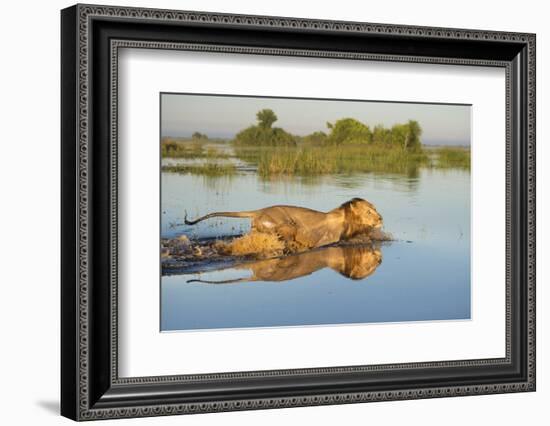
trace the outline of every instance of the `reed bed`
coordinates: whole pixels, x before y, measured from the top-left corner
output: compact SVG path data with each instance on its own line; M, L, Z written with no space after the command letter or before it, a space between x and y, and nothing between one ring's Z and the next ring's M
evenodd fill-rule
M455 147L444 147L435 150L437 157L435 167L440 168L447 168L470 169L471 165L471 153L469 148Z
M260 176L265 177L282 175L293 176L312 176L328 174L349 174L356 173L379 172L407 173L411 168L429 164L429 157L423 152L412 152L399 148L371 146L367 147L355 146L340 146L321 147L279 148L237 149L237 157L256 166Z
M204 176L213 177L231 176L236 174L237 170L235 165L231 163L221 163L213 161L208 161L201 164L186 164L166 165L162 166L162 171L175 173L200 175Z
M204 159L204 163L198 164L164 165L162 171L201 175L213 177L230 176L237 174L237 165L219 160L236 158L255 168L262 179L285 177L316 177L324 175L366 173L388 173L416 175L420 168L455 169L469 170L471 161L470 149L466 147L445 147L425 149L413 151L394 146L376 145L315 146L309 145L275 147L271 146L232 146L234 155L217 147L198 142L177 143L175 148L169 148L170 154L165 156L171 158Z
M182 139L165 138L161 142L161 157L164 158L207 159L225 159L231 157L226 153L222 152L210 142Z

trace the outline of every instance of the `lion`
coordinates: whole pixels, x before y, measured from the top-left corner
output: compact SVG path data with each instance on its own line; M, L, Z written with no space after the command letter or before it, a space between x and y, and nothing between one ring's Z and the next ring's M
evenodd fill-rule
M269 282L283 282L309 275L321 269L328 267L348 278L355 280L362 280L373 274L382 261L381 251L377 248L369 246L332 246L309 251L284 257L243 263L234 266L229 269L250 270L252 274L250 277L217 281L196 279L188 280L188 283L196 282L208 284L227 284L258 281Z
M360 198L353 199L326 213L303 207L283 205L278 205L251 211L227 212L214 212L191 221L187 220L187 214L184 221L186 225L193 225L207 219L215 217L246 218L251 219L251 231L275 235L280 239L284 241L287 246L297 246L303 249L309 249L321 247L349 239L358 235L368 235L371 231L382 228L383 219L372 203Z

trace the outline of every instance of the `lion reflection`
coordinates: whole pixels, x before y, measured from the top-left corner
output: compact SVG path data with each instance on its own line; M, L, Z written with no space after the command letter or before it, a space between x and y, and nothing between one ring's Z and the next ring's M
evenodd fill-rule
M382 261L382 255L380 249L370 246L340 246L314 250L280 258L275 258L239 264L230 269L248 270L252 273L250 277L218 281L194 279L186 282L197 282L209 284L225 284L260 281L267 281L276 282L287 281L312 274L317 271L328 267L348 278L355 280L362 280L373 274Z

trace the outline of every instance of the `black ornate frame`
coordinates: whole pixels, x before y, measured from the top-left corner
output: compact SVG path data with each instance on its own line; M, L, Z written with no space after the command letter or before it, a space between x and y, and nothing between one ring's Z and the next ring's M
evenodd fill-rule
M62 43L62 268L61 414L75 420L82 420L300 406L497 393L535 390L535 35L531 34L236 15L85 5L77 5L61 11ZM349 59L492 66L506 69L507 179L506 240L506 354L505 358L422 363L330 367L314 369L263 371L198 375L119 378L117 364L117 80L118 49L123 47L231 52L240 54L289 55Z

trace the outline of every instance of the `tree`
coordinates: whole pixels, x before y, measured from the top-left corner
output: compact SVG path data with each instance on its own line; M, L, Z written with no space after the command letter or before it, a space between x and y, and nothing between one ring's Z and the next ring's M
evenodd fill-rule
M242 130L236 134L233 142L237 145L274 146L296 146L296 137L281 128L276 127L272 127L273 123L278 120L276 114L270 109L263 109L256 114L258 125L254 125Z
M408 140L407 147L409 150L418 151L421 147L421 142L420 137L422 133L422 130L418 122L414 120L409 120L407 124L408 130Z
M391 137L392 145L401 147L410 151L417 151L421 150L421 144L420 137L422 130L418 122L413 120L409 120L406 124L398 124L394 125L391 129Z
M272 127L273 123L277 121L278 118L274 112L270 109L262 109L262 110L258 112L256 116L258 121L261 128L268 129Z
M400 147L403 149L406 149L408 144L408 138L409 140L408 133L409 133L407 125L401 124L394 124L391 129L391 142L393 146Z
M197 140L208 139L207 135L199 132L194 132L192 135L192 139Z
M380 145L389 145L392 143L391 138L391 130L386 128L381 124L377 124L374 128L372 132L372 143Z
M320 131L316 131L312 133L303 137L302 140L305 144L314 145L323 145L326 143L327 139L327 134L324 132Z
M332 125L330 133L327 140L330 144L338 145L359 144L368 144L371 142L372 138L371 132L368 126L352 118L345 118L337 121Z
M250 126L236 134L233 141L236 145L251 146L296 146L296 139L294 136L280 128L265 128L258 126Z

